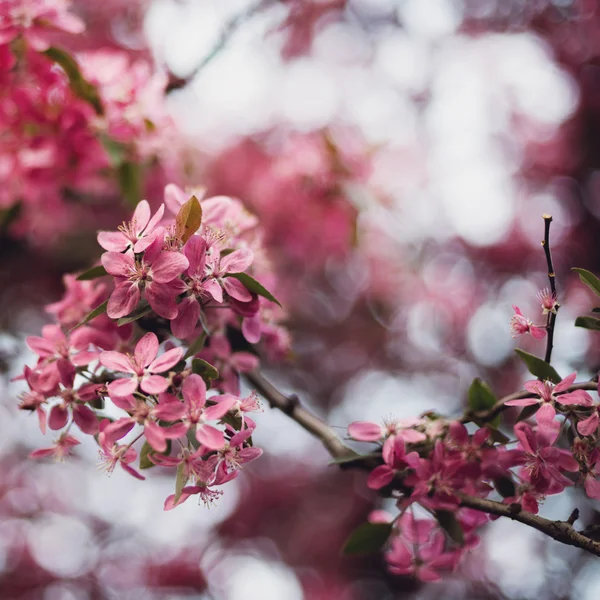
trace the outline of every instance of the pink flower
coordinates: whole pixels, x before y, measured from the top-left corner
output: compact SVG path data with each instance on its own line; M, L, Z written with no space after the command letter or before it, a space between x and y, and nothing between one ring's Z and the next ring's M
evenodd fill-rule
M384 441L384 453L393 448L396 437L400 437L407 443L418 443L426 440L428 436L414 428L422 424L421 419L409 418L407 419L391 419L386 421L381 425L371 422L355 422L349 425L348 430L349 436L357 441L374 442Z
M170 320L177 316L177 307L175 298L182 290L183 283L177 278L189 264L185 256L177 252L165 252L162 248L162 241L159 236L148 248L142 258L137 259L130 250L123 254L111 251L102 255L102 263L108 273L116 277L117 281L115 289L110 297L107 309L108 316L112 318L118 318L129 314L137 305L141 296L141 289L144 289L146 297L151 307L158 315Z
M32 371L27 365L24 370L24 376L29 386L31 391L21 394L19 408L25 410L35 411L38 417L39 426L42 433L46 434L46 429L47 417L43 407L47 402L47 397L53 396L56 387L56 383L52 383L52 389L46 389L44 382L37 373Z
M129 465L137 459L137 452L131 447L127 445L120 445L114 442L106 433L107 428L110 424L109 419L104 419L100 424L100 432L98 436L98 440L100 447L99 453L100 463L103 470L110 474L113 472L117 464L125 471L134 477L141 480L146 478Z
M581 421L577 425L577 429L580 434L586 436L591 436L595 435L598 430L598 426L600 421L599 417L600 405L596 405L593 410L592 414L587 418Z
M578 390L568 393L563 393L574 383L576 376L576 371L566 377L557 384L547 381L532 380L525 383L524 386L527 391L537 396L537 398L527 398L512 400L505 403L508 406L528 406L538 404L549 403L553 404L557 401L564 405L575 405L590 406L593 402L591 397L585 390Z
M127 355L116 351L105 351L100 354L100 363L108 369L118 372L130 373L133 377L118 379L107 385L110 397L123 398L132 394L140 387L143 391L149 394L158 394L165 391L169 385L168 380L158 374L169 370L183 357L183 348L173 348L157 358L159 345L156 334L149 332L140 339L135 348L134 356Z
M542 328L535 325L525 317L517 306L513 305L513 309L515 313L510 320L510 326L513 339L521 335L529 333L536 339L541 339L545 337L546 333L545 329Z
M210 398L217 403L206 408L206 385L203 379L197 374L192 374L185 379L182 387L182 391L185 403L185 408L182 417L188 428L195 428L197 441L212 450L217 450L223 447L225 440L223 432L215 427L205 422L220 419L229 411L237 399L229 395Z
M556 293L552 293L549 289L545 288L545 289L538 291L536 297L540 303L542 307L542 314L545 315L552 313L556 314L557 310L559 306Z
M415 468L419 465L419 455L415 452L411 452L407 454L404 441L401 437L397 436L392 447L386 452L384 451L383 456L385 464L376 467L370 474L367 481L368 487L372 489L380 489L390 483L398 472L402 471L408 467Z
M63 432L55 442L54 446L50 448L40 449L30 453L30 458L42 458L51 457L58 461L62 461L67 457L72 455L72 448L80 443L77 439Z
M233 299L243 303L252 302L253 296L239 280L226 275L245 272L251 265L254 259L253 251L248 248L243 248L230 253L225 256L217 255L213 262L208 264L210 277L204 284L204 289L219 303L223 303L223 289Z
M559 434L559 429L555 428L553 432L548 428L534 430L527 424L520 422L515 425L515 433L520 443L519 448L524 451L524 468L529 480L538 492L543 494L560 492L567 486L573 485L571 481L563 475L561 471L575 472L579 470L579 464L569 451L557 448L553 446Z
M155 239L163 234L163 229L157 225L162 218L164 213L164 205L161 205L155 215L150 219L151 212L149 204L146 200L142 200L136 207L131 221L120 226L117 232L99 232L97 238L99 243L105 250L115 252L122 252L132 249L134 253L140 253L147 249L154 241Z

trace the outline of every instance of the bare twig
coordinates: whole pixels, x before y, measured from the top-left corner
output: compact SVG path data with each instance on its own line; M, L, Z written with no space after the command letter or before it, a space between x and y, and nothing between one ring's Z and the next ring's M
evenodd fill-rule
M600 557L600 542L593 539L574 529L573 524L580 514L574 510L567 521L553 521L523 510L520 504L505 504L496 501L480 498L457 492L457 496L461 506L489 514L506 517L529 526L562 543L585 550ZM310 433L320 440L333 458L339 460L354 457L355 453L344 445L332 429L322 420L303 408L297 396L286 396L279 391L258 371L244 374L246 378L270 404L274 408L278 408ZM527 397L528 392L518 392L499 401L496 406L501 407L507 399ZM593 382L575 385L570 389L594 389L589 387ZM403 490L402 481L395 481L391 484ZM358 461L351 461L353 466L361 466Z
M544 214L545 232L544 239L541 243L544 249L548 268L548 275L552 297L556 298L557 294L554 268L551 253L549 236L550 234L550 227L552 220L552 215ZM545 357L544 359L546 363L550 363L553 346L553 342L554 330L557 314L556 312L550 311L547 318L547 341ZM555 311L559 308L556 304Z
M164 92L167 94L184 87L190 83L227 45L237 31L244 23L257 14L268 7L274 4L276 0L260 0L232 18L224 27L219 38L211 50L200 61L196 66L191 73L184 77L180 77L170 74L169 81Z

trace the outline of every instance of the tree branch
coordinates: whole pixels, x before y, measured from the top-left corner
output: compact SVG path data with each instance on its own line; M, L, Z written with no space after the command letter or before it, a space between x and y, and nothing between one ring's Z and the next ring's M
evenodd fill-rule
M523 510L520 504L505 504L496 501L470 496L456 491L461 506L489 514L506 517L529 526L562 543L582 549L600 557L600 543L575 530L572 525L579 513L574 511L567 521L553 521ZM357 458L342 466L361 466L359 457L343 443L333 430L321 419L302 407L297 396L286 396L279 391L257 370L243 375L267 401L274 408L278 408L307 431L320 440L333 458L339 460ZM500 412L507 400L528 397L529 393L524 390L501 399L496 405L487 411L480 411L487 414L496 411L491 418ZM595 389L593 381L572 386L568 389ZM402 487L400 480L397 484Z
M542 245L544 249L547 262L549 283L552 296L557 298L557 293L553 263L551 254L549 237L550 233L550 227L552 220L552 215L544 214L545 232L544 239ZM544 359L546 363L550 363L553 346L553 340L554 330L557 314L556 312L549 312L547 319L547 341L545 357ZM558 304L555 309L558 310Z

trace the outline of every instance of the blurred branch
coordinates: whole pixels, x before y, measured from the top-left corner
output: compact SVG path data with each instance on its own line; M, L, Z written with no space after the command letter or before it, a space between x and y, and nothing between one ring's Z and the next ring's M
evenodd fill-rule
M340 465L340 467L362 467L360 459L353 451L344 445L334 431L321 419L302 407L299 399L296 395L286 396L276 388L257 370L243 375L268 402L271 407L279 409L310 433L320 440L333 458L339 461L351 460ZM578 517L578 511L574 511L567 521L553 521L523 510L519 503L508 504L467 495L460 492L454 492L461 506L489 514L505 517L527 525L564 544L580 548L600 557L600 543L573 528L573 523ZM518 392L499 401L489 412L496 408L498 413L506 400L525 397L529 392ZM397 479L389 485L403 492L407 491L401 480ZM570 390L575 389L591 389L592 382L571 386Z
M193 70L185 77L179 77L169 72L169 80L165 89L165 93L168 94L186 86L224 49L237 31L245 22L268 7L276 3L279 0L261 0L257 3L250 6L246 9L232 18L224 27L218 40L208 54L205 55Z
M552 297L557 299L557 294L554 269L551 253L549 237L550 233L550 226L553 219L551 215L545 214L543 215L545 226L545 235L542 243L545 253L548 269L548 275ZM546 363L550 363L553 346L553 336L557 313L549 311L547 321L547 341L545 357L544 359ZM560 308L557 304L556 311Z

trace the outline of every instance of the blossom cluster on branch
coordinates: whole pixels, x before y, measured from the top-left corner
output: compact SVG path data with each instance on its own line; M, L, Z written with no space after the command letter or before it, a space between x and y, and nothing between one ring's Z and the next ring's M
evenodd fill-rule
M289 343L288 333L278 324L284 315L275 298L254 276L273 281L267 259L261 253L261 233L256 219L235 199L219 196L202 201L172 184L165 189L168 217L163 204L153 216L146 200L139 203L132 217L116 231L100 232L97 239L105 251L100 264L77 277L65 276L65 297L46 308L58 321L43 328L42 335L27 338L28 345L39 357L35 367L26 367L23 376L31 391L22 395L20 408L37 412L40 428L60 432L53 446L32 452L33 458L68 456L79 442L75 430L96 437L103 466L109 473L118 465L135 477L145 479L133 465L139 457L139 468L177 467L176 492L165 500L167 510L196 494L207 504L222 493L214 488L236 478L242 465L258 457L262 451L251 444L255 421L248 415L261 409L255 392L241 398L239 375L259 366L258 348L273 361L285 357ZM133 447L140 440L140 451Z

